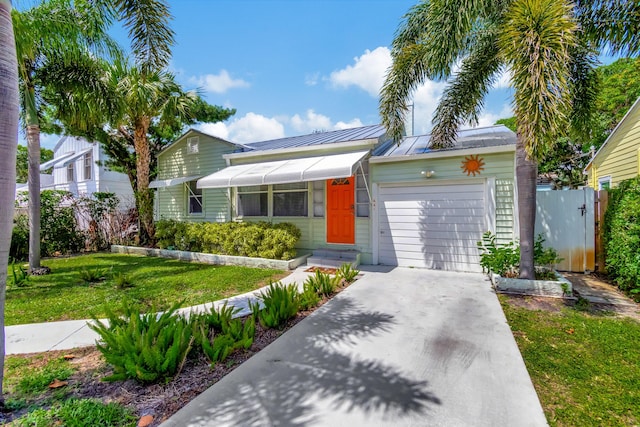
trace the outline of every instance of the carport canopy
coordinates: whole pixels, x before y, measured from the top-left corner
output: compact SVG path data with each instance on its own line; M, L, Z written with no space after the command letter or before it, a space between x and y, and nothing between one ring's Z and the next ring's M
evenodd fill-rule
M228 167L198 180L197 188L221 188L270 184L279 184L349 177L354 175L357 165L368 153L368 151L361 151L357 152L295 159L237 165Z
M201 177L203 175L197 175L195 176L180 177L169 179L159 180L155 180L149 183L149 188L162 188L174 186L187 182L195 180Z

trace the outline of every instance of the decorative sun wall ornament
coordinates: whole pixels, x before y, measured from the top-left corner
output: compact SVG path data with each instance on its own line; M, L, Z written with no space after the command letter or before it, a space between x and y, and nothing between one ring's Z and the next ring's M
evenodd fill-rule
M463 173L467 173L467 176L479 174L484 170L484 166L485 164L482 158L479 157L479 155L470 155L466 156L462 163L461 169L463 169Z

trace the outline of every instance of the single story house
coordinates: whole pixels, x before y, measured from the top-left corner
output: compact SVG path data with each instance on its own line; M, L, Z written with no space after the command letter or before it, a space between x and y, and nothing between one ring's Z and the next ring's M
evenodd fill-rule
M460 131L455 148L430 149L430 135L405 137L399 144L394 144L382 126L375 125L239 145L191 129L159 155L159 178L151 184L157 190L156 218L195 221L261 221L294 223L303 233L297 247L303 252L327 249L357 251L363 264L381 264L465 271L480 271L477 243L485 230L495 232L501 242L512 241L515 235L515 134L504 126L494 126Z
M635 177L640 174L640 97L633 105L612 132L585 168L585 171L588 175L588 185L596 190L606 189L616 187L621 181Z

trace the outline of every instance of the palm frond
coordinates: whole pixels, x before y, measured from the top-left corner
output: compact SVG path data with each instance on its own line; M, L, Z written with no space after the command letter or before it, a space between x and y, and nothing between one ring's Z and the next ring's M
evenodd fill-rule
M136 58L136 62L144 73L154 70L159 70L167 66L171 57L171 48L174 43L174 33L169 24L172 18L167 1L163 0L115 0L119 14L132 41L132 49Z
M607 50L613 55L633 56L640 54L640 2L631 0L576 0L576 6L577 18L581 28L587 38L595 43L600 50Z
M571 59L569 66L570 68L570 82L572 101L571 99L572 108L570 117L572 134L575 138L584 141L590 139L591 124L594 106L598 95L599 80L599 76L595 69L599 62L598 61L596 51L587 42L584 38L578 39L578 44L570 48L569 52Z
M571 93L568 80L570 59L568 47L575 44L575 33L577 26L572 16L572 9L566 1L552 0L515 0L506 15L502 32L499 37L499 43L506 62L512 69L512 82L515 92L515 111L518 133L523 140L529 158L540 159L555 143L558 137L563 135L568 128L571 103Z
M503 65L498 49L495 32L487 32L483 39L478 40L470 54L463 61L460 69L445 89L434 115L433 122L434 126L431 133L431 145L435 148L443 148L453 146L455 142L457 131L461 124L467 122L473 125L477 124L478 116L484 106L484 98L492 86Z

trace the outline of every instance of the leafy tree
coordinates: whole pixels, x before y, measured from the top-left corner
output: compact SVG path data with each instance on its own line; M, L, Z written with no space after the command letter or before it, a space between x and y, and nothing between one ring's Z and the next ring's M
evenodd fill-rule
M22 145L17 145L16 172L16 182L20 182L22 183L27 182L28 178L28 151L27 147ZM53 151L45 148L41 148L40 153L40 163L46 162L52 159L54 154Z
M0 0L0 150L3 154L0 158L0 407L4 407L4 396L2 387L4 374L5 338L4 324L6 292L7 270L12 231L14 199L15 195L15 168L18 125L19 121L19 98L16 50L11 15L12 6L10 0Z
M589 121L590 109L594 99L594 66L598 49L608 48L612 54L640 51L640 4L620 0L587 0L574 3L551 0L530 1L526 0L499 1L423 0L409 10L394 39L392 49L393 61L381 93L380 108L383 123L397 141L404 134L404 119L408 111L408 100L414 90L427 79L450 80L435 111L431 145L438 148L454 145L458 127L465 122L476 123L487 93L499 74L507 68L511 70L517 131L516 162L520 224L520 277L530 279L534 277L533 262L536 162L552 149L559 137L564 135L569 126L578 129Z

